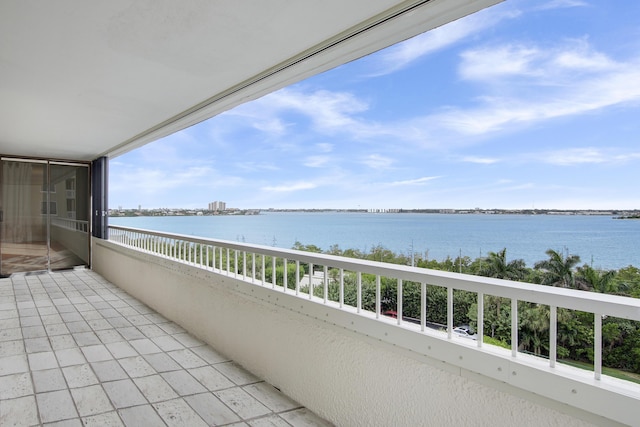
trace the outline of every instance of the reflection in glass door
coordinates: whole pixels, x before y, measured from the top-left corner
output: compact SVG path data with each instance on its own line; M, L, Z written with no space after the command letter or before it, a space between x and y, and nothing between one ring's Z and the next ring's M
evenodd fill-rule
M69 268L76 266L89 264L89 172L87 166L51 162L49 175L50 179L49 190L50 269L55 270Z
M3 159L0 163L0 276L7 276L13 273L47 270L56 270L89 264L89 171L86 165L71 164L41 161L22 161L14 159Z
M4 276L17 272L24 272L48 269L47 216L42 213L46 209L47 197L46 179L47 175L47 163L12 161L2 160L1 207L0 248L1 252L0 273Z

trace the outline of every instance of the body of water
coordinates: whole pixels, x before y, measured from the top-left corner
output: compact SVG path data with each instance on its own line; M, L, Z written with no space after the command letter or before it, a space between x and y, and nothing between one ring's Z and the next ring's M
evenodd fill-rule
M325 250L336 244L342 249L352 248L367 252L374 246L379 245L398 253L408 254L412 251L430 259L442 260L447 257L468 256L473 259L506 248L508 260L522 258L530 268L536 262L547 258L544 251L551 249L581 256L582 262L601 268L616 269L631 265L640 266L640 220L614 220L611 216L551 215L402 214L386 214L332 212L266 212L259 215L235 216L230 215L212 216L152 217L114 217L109 219L110 224L204 237L289 248L298 240L304 245L313 244Z

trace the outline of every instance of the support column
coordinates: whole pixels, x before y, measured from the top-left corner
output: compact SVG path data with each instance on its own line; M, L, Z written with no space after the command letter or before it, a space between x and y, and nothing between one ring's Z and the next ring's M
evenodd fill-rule
M92 161L91 174L91 183L92 189L91 193L92 205L92 236L97 238L108 239L108 157L101 157Z

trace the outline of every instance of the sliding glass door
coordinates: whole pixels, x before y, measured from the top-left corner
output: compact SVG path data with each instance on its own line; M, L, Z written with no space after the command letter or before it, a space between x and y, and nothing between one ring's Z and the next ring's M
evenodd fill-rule
M89 173L87 165L41 161L10 159L2 159L0 166L0 275L5 276L14 273L68 268L89 263Z

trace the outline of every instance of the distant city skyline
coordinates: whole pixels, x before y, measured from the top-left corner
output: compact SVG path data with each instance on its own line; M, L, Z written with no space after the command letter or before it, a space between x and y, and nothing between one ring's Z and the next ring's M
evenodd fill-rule
M359 209L405 209L428 208L455 209L640 209L640 195L636 183L640 177L640 36L640 3L627 0L620 2L577 0L511 0L271 94L114 159L110 160L110 206L205 208L211 200L225 200L227 205L241 209L296 208Z

